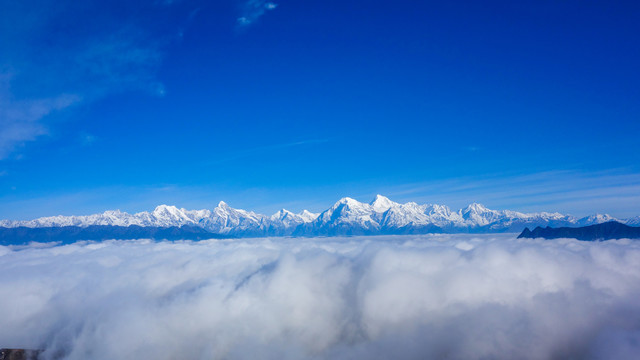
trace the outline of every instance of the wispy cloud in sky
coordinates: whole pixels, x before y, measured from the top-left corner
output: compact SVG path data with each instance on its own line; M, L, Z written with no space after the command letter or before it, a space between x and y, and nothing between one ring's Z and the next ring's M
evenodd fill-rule
M138 89L148 91L157 95L163 95L164 91L162 84L156 79L156 73L163 56L159 45L151 41L143 39L139 31L132 29L110 34L103 38L98 38L94 40L84 49L78 53L75 60L78 66L78 71L83 73L78 76L87 76L85 80L92 81L94 85L93 89L97 94L109 92Z
M436 203L444 203L454 207L460 207L472 201L477 201L494 208L527 211L555 211L566 212L581 216L597 212L609 212L621 217L638 215L639 210L637 205L640 201L640 177L637 173L627 172L622 169L596 172L576 171L550 171L533 174L512 175L500 174L493 176L485 176L467 177L404 185L389 190L388 195L393 198Z
M96 136L88 133L81 133L79 137L79 141L81 145L86 146L88 146L93 144L96 142L97 138Z
M63 93L43 98L15 99L11 93L11 74L5 73L0 75L0 160L6 159L17 148L26 142L35 140L38 137L47 133L47 129L42 120L48 115L56 111L65 109L81 101L81 96L74 94Z
M524 212L559 212L579 217L600 213L607 213L620 219L638 216L640 212L637 205L640 201L640 181L635 174L602 172L596 173L557 172L527 175L513 176L503 179L498 177L449 179L415 184L385 186L376 181L370 182L345 182L335 185L318 185L286 186L273 188L236 186L222 181L216 181L203 185L186 186L181 184L153 184L142 186L120 186L80 189L76 191L51 194L34 194L28 198L16 198L10 194L1 197L0 219L27 220L42 216L63 215L86 215L116 209L130 212L149 211L162 203L190 209L212 209L221 199L234 207L271 215L282 208L297 212L306 209L315 212L324 211L344 195L369 203L378 192L400 203L412 201L422 204L434 203L448 206L455 211L473 202L480 202L494 210L512 210ZM266 152L264 147L244 156L252 156ZM290 142L289 147L301 146Z
M253 23L267 12L276 9L278 5L274 2L263 0L249 0L244 4L241 16L237 18L237 25L240 27L245 27Z
M0 19L5 24L0 29L5 33L0 38L3 48L3 57L0 62L0 160L6 159L27 143L47 134L51 122L49 118L58 112L79 104L91 102L111 94L124 91L139 90L160 96L164 95L164 86L155 76L163 58L161 41L150 37L145 29L135 20L122 20L117 28L95 26L89 22L77 22L77 16L85 16L82 6L64 2L65 13L61 14L56 3L41 0L33 9L26 6L4 6ZM14 18L29 19L19 24L15 24Z

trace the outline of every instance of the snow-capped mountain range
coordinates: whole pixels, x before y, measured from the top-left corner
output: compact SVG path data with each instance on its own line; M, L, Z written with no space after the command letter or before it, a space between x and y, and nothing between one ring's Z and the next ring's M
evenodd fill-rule
M160 205L154 211L131 214L117 210L86 216L53 216L24 221L0 220L0 227L27 227L31 228L72 226L85 227L92 225L176 227L188 226L201 227L209 232L237 236L309 236L332 235L383 234L395 234L481 232L518 232L529 226L582 226L602 223L614 220L630 225L640 225L640 217L623 220L616 219L608 215L598 214L582 218L556 213L524 213L507 210L491 210L480 204L474 203L456 212L444 205L430 204L421 205L413 202L402 204L394 202L378 194L371 203L363 203L348 197L342 198L328 209L319 214L304 211L296 214L284 209L270 216L231 207L222 201L212 210L194 210L180 209L174 206Z
M233 208L222 201L212 210L195 210L179 209L175 206L161 205L151 212L142 212L131 214L117 210L87 216L54 216L25 221L0 220L0 227L27 227L31 228L72 226L85 227L93 225L176 227L187 226L200 227L212 233L240 236L283 236L290 235L299 236L381 234L407 234L445 232L449 233L462 232L520 232L527 226L581 226L598 224L614 220L630 225L640 225L640 217L623 220L616 219L611 216L599 214L581 218L555 213L544 212L527 214L508 210L491 210L476 202L455 212L443 205L431 204L422 205L412 202L404 204L396 203L381 195L377 195L373 201L367 204L347 197L341 199L328 209L317 215L306 210L298 214L283 209L270 216Z

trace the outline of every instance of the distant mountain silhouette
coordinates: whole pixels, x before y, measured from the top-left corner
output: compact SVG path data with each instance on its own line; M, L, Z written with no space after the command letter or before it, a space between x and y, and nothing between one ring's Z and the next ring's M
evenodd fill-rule
M547 239L566 238L573 238L586 241L605 240L626 238L635 239L640 239L640 227L633 227L614 221L582 227L562 227L558 228L546 227L537 227L532 231L527 228L525 228L518 238L543 238Z
M72 226L32 228L26 227L4 228L0 227L0 245L20 245L32 242L54 242L71 243L82 240L90 240L97 241L113 239L117 240L138 239L167 240L199 240L210 239L227 238L231 236L212 233L202 228L193 226L169 227L137 226L138 225L126 226L94 225L84 227Z

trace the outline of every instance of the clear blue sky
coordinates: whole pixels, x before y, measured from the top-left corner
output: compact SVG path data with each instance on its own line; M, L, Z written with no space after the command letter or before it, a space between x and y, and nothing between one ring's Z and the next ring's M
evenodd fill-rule
M0 0L0 218L24 219L55 214L86 214L112 209L136 212L164 203L190 208L213 208L221 199L236 207L271 213L280 208L322 210L344 195L368 202L377 192L396 200L446 204L456 209L476 200L496 209L563 211L577 216L604 211L620 217L640 215L640 3L633 1L432 1L156 0L140 1Z

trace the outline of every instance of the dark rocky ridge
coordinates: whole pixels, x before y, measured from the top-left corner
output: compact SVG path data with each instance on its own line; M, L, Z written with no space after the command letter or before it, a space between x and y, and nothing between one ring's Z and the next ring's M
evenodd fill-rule
M8 349L4 348L0 350L0 360L37 360L41 352L40 350L15 349Z
M628 238L631 239L640 239L640 227L633 227L614 221L582 227L562 227L558 228L546 227L537 227L532 231L526 227L517 238L542 238L546 239L569 238L574 238L579 240L588 241L604 240Z
M100 241L113 239L117 240L140 239L165 240L198 240L228 238L233 236L216 234L199 227L188 226L176 227L146 227L134 225L130 226L93 225L86 227L71 226L57 227L31 228L27 227L5 228L0 227L0 245L23 245L32 242L60 242L64 244L84 240Z

